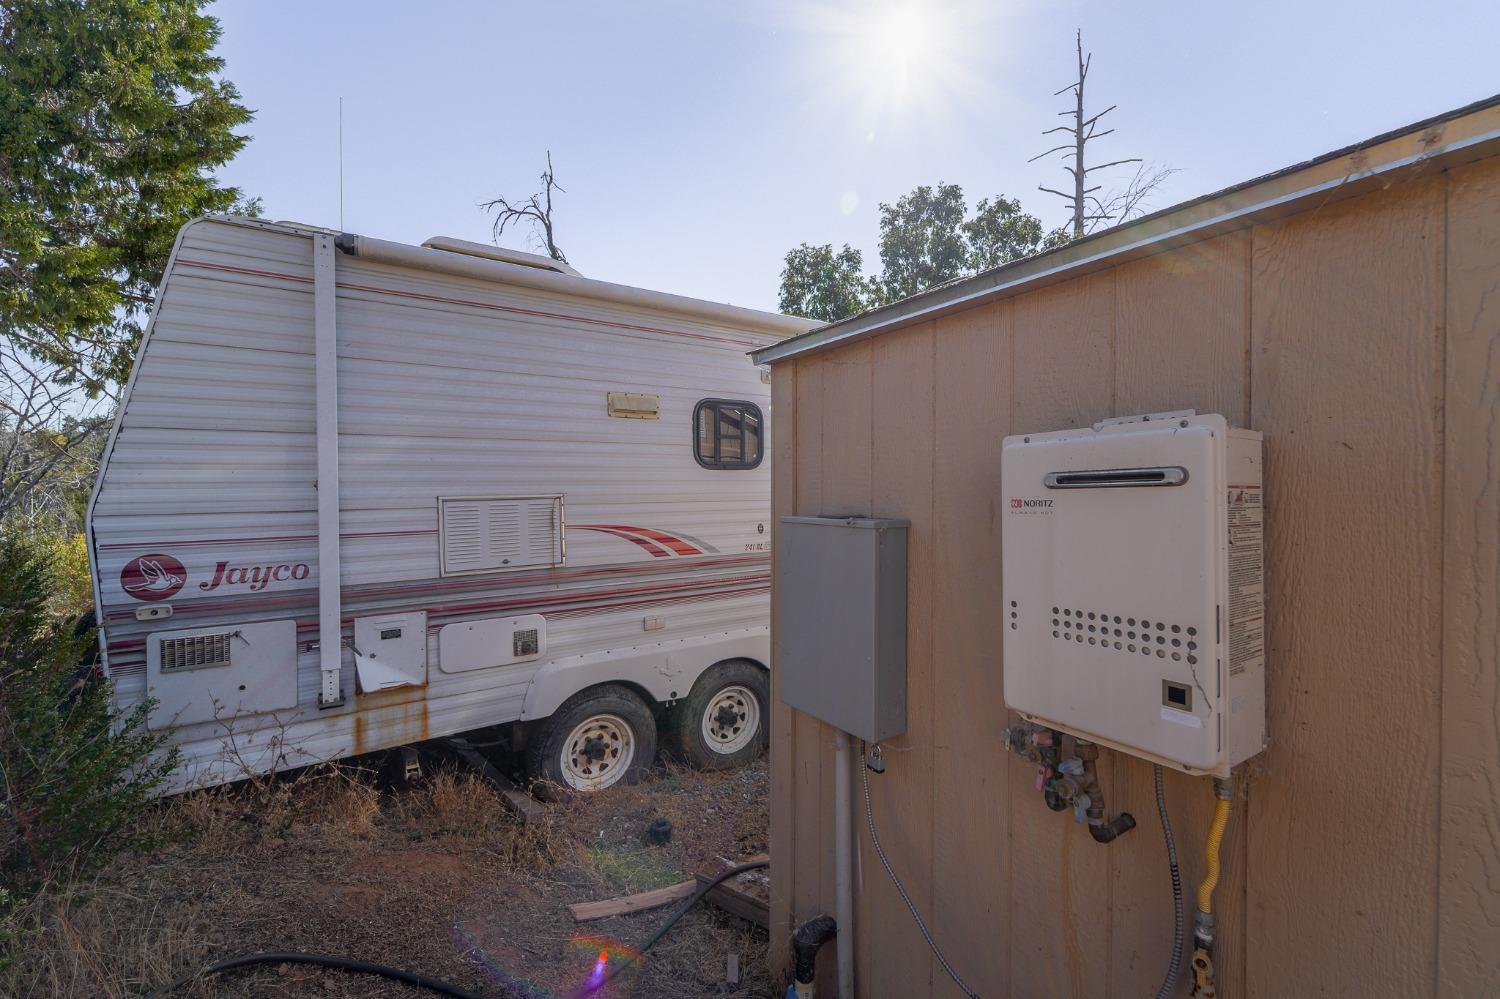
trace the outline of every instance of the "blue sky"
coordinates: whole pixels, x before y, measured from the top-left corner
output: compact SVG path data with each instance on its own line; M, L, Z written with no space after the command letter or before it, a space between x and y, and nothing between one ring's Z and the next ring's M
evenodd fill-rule
M1051 96L1072 77L1074 27L1094 54L1088 93L1095 110L1119 104L1108 119L1118 131L1099 143L1099 159L1136 156L1178 169L1152 207L1172 204L1500 91L1494 42L1500 35L1500 4L1484 0L1431 4L1264 0L1254 3L999 2L899 0L863 3L574 2L507 3L371 0L217 0L228 75L257 114L250 146L222 175L263 198L268 217L340 225L337 106L344 97L344 229L412 243L437 234L489 241L489 220L475 205L498 194L529 194L550 148L564 194L556 210L559 243L584 275L752 307L774 308L782 255L798 242L852 243L875 270L878 206L924 183L959 182L972 201L1003 192L1052 225L1063 220L1062 202L1036 185L1061 186L1067 177L1051 163L1028 164L1067 99Z

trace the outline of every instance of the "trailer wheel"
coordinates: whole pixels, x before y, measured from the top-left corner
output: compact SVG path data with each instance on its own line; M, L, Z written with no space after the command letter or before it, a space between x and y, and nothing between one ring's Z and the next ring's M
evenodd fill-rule
M653 714L643 699L627 688L610 685L583 691L568 699L545 723L545 730L527 741L527 766L538 795L553 800L571 793L591 793L619 784L635 784L652 763L656 751L657 735Z
M767 672L757 664L740 659L716 664L700 676L681 705L674 734L675 748L696 768L705 770L730 769L745 765L760 755L768 743L769 695Z

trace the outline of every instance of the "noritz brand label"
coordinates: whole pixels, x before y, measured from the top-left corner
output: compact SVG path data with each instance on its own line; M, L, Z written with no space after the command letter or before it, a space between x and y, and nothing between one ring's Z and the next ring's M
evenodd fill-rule
M1052 511L1054 500L1048 497L1012 497L1009 502L1009 511L1011 515L1050 515Z

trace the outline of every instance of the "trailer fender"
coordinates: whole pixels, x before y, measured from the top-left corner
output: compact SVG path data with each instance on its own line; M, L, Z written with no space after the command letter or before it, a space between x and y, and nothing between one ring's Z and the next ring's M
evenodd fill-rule
M621 682L636 686L658 702L669 702L686 696L696 679L709 667L727 659L747 659L768 666L770 646L769 628L759 627L718 634L557 659L541 667L530 681L521 715L522 720L535 720L551 716L563 702L577 692L604 683Z

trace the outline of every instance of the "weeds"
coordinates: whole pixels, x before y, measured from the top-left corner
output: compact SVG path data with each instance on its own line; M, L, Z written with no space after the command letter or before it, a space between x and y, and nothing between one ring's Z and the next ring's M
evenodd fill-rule
M100 875L56 880L16 913L31 945L0 976L0 994L9 999L129 997L223 957L260 950L307 950L381 961L488 993L496 981L531 981L557 996L570 994L603 944L578 941L637 941L655 925L655 917L626 917L580 928L568 916L566 904L679 881L734 853L740 811L764 826L765 768L755 768L749 782L683 771L629 788L538 808L524 824L508 812L492 787L464 771L441 771L413 786L384 790L369 770L329 764L153 801L139 821L159 846L117 857ZM707 995L748 996L768 993L764 934L703 907L684 920L642 967L635 994L677 999ZM204 981L180 994L199 999L211 996L316 995L325 999L399 999L408 993L399 986L356 976L269 967ZM668 847L645 848L640 833L658 813L671 816L679 832ZM726 953L738 954L746 979L734 990L722 982Z
M146 844L149 830L139 822L153 792L176 765L176 751L162 752L162 737L146 729L148 702L125 715L115 713L111 684L79 668L94 640L92 631L77 635L48 612L48 571L37 551L14 535L0 536L0 890L0 965L20 942L15 914L51 882L88 876L121 850Z

